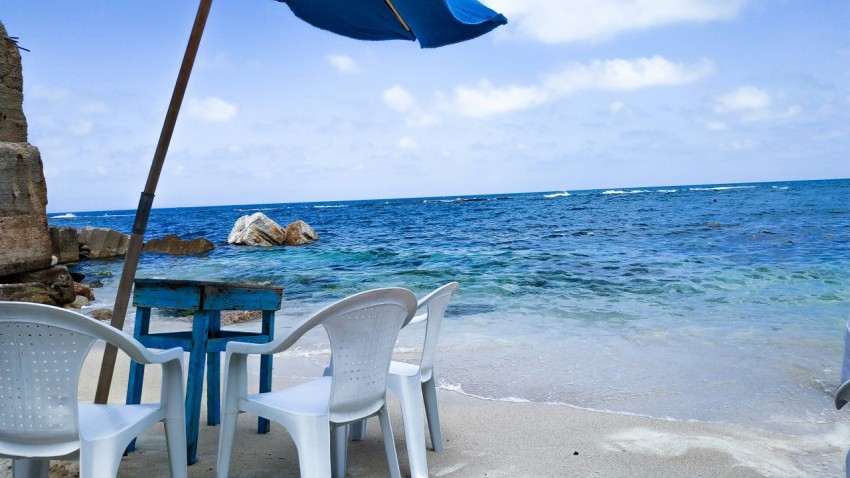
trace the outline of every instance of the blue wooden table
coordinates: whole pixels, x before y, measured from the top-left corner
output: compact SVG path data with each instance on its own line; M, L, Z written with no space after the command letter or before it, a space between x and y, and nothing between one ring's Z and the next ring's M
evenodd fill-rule
M229 341L264 343L273 340L274 312L280 308L283 294L283 287L201 281L158 279L135 279L133 304L137 308L134 337L149 348L162 349L181 347L190 353L185 408L186 416L188 464L196 463L201 400L203 389L205 363L207 375L207 424L216 426L220 421L220 355ZM192 331L149 333L151 308L187 310L194 310ZM221 330L220 315L222 310L262 311L262 323L260 332L233 331ZM140 403L145 366L131 361L126 403ZM272 355L263 355L260 360L260 392L271 391L272 367ZM268 419L259 418L258 433L267 433L269 429ZM133 442L127 451L134 449Z

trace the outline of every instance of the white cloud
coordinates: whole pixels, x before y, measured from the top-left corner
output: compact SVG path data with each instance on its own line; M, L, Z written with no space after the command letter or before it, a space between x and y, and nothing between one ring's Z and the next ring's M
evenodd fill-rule
M773 111L772 99L768 93L752 86L745 85L718 96L715 100L714 109L715 113L722 115L737 114L743 122L755 122L787 119L797 116L803 109L797 105L790 106L783 111Z
M457 109L463 114L474 117L484 117L496 114L528 108L548 101L548 95L537 86L523 86L513 85L501 88L494 87L488 80L482 80L475 88L461 87L456 88L454 101Z
M411 138L406 136L399 139L397 146L399 149L408 150L412 150L417 148L418 144Z
M391 109L401 112L407 112L417 108L417 101L409 92L399 85L394 85L394 86L384 91L382 95L383 100Z
M588 64L571 64L559 72L546 78L544 82L548 89L563 94L570 94L577 90L602 90L627 91L656 86L674 86L689 83L704 77L713 71L712 63L706 60L691 66L671 62L657 55L650 58L639 58L632 60L618 59L592 62Z
M360 67L353 58L347 56L341 55L329 55L328 60L334 68L341 72L346 73L360 73Z
M625 108L625 104L623 102L619 101L615 101L609 105L609 111L614 114L618 113L624 109Z
M725 113L738 112L748 110L759 110L769 108L771 101L769 95L763 91L751 86L743 86L719 96L715 101L714 111L718 113Z
M190 115L203 121L212 121L217 122L226 121L233 117L238 112L238 106L216 97L208 97L203 99L191 98L188 103L189 111Z
M693 82L713 72L713 64L707 60L691 65L670 62L662 57L655 56L650 58L639 58L632 60L619 59L602 61L595 61L584 64L575 63L567 66L560 71L545 77L537 85L512 85L504 87L495 87L489 81L484 80L474 87L459 87L455 89L454 108L462 114L474 117L485 117L495 114L524 109L563 98L582 90L631 91L649 87L674 86Z
M488 6L505 14L510 20L510 27L499 33L503 35L516 35L551 44L573 42L606 40L625 32L644 30L672 24L715 21L733 19L747 2L747 0L573 0L568 2L561 0L488 0Z
M414 96L400 85L395 85L382 93L382 99L390 108L407 116L405 122L408 125L414 127L422 127L429 126L439 123L438 118L424 111Z
M721 121L706 121L705 124L707 129L711 131L724 131L729 129L726 123Z

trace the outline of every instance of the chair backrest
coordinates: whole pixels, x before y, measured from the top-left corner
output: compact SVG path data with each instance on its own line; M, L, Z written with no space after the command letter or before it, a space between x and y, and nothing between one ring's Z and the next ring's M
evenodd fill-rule
M439 334L445 311L449 302L457 290L458 286L458 282L451 282L440 287L419 300L417 309L426 308L426 329L422 355L420 361L420 373L422 380L426 381L430 379L433 371Z
M65 455L79 449L78 396L78 383L85 358L94 342L100 339L117 346L135 360L144 360L149 352L139 343L122 332L87 316L68 310L41 304L0 301L0 455L41 457Z
M76 319L78 314L54 307L27 303L0 302L0 454L19 456L53 456L70 453L79 448L78 414L77 397L80 372L90 348L96 339L74 327L64 325Z
M386 383L393 350L400 329L416 312L416 298L409 290L401 288L385 288L368 291L350 296L327 307L316 315L322 315L321 322L328 334L332 355L332 389L328 413L331 421L337 423L347 423L372 415L384 405L386 397Z

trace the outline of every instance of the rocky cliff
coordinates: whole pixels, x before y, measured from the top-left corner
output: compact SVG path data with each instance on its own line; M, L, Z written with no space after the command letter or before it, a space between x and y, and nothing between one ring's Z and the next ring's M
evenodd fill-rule
M23 77L20 53L15 42L9 39L4 26L0 22L0 277L8 275L48 268L51 264L51 244L46 214L47 192L39 150L27 142L27 125L23 110Z

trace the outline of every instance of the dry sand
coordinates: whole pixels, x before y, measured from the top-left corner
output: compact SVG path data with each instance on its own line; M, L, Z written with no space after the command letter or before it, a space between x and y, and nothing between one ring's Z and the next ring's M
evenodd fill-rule
M662 420L645 417L579 409L567 406L482 400L446 390L438 390L445 445L444 453L427 452L430 477L466 478L533 477L837 477L844 475L844 456L850 443L850 427L845 423L836 424L827 435L797 437L745 429L727 424ZM256 416L241 415L231 469L233 477L265 477L298 476L297 452L285 429L273 423L270 434L256 434ZM136 451L123 458L119 473L120 477L151 477L168 476L167 456L161 424L139 437ZM366 440L352 443L349 452L347 477L374 477L389 476L377 419L369 420ZM205 413L202 409L198 462L189 467L189 477L214 477L219 427L205 425ZM396 442L403 476L410 475L397 401L390 401ZM93 398L101 358L95 350L86 366L85 380L81 385L81 398ZM109 401L122 404L126 386L127 360L120 356ZM51 476L76 476L76 464L72 462L53 462ZM143 400L152 400L159 380L148 371ZM10 476L8 460L0 460L0 477ZM276 359L276 377L284 362Z

